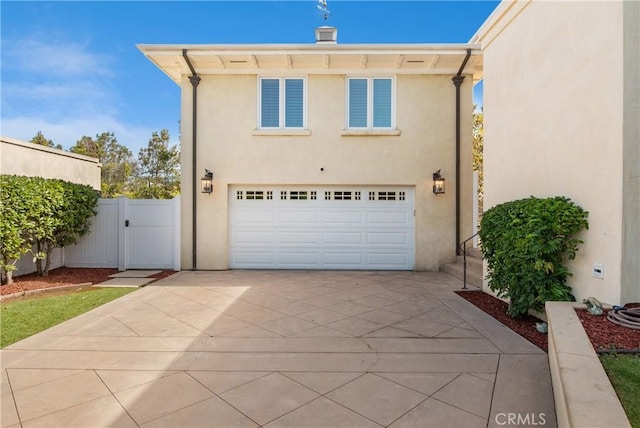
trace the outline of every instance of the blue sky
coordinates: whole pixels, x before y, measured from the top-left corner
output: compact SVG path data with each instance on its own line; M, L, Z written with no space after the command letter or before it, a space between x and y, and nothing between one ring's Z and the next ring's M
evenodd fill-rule
M28 141L40 130L48 138L67 149L83 136L109 131L135 154L146 145L152 132L167 128L174 143L178 143L178 124L180 112L180 92L177 86L138 51L135 44L206 43L313 43L314 28L325 23L315 0L281 1L90 1L76 2L8 1L0 2L1 26L1 134ZM497 5L498 1L353 1L329 0L328 5L332 15L327 23L338 28L338 43L466 43ZM476 88L477 102L481 103L481 88Z

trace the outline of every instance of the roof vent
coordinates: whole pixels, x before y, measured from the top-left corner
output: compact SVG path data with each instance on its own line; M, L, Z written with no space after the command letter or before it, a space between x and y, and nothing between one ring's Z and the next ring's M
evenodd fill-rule
M337 28L328 26L322 26L315 29L315 36L316 44L337 44Z

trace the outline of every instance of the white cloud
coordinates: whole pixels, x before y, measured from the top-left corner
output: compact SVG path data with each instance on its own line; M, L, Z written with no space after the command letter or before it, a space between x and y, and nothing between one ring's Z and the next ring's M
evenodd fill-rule
M103 132L113 132L120 143L127 146L136 157L139 149L146 146L153 130L158 132L161 128L154 129L130 123L129 117L122 117L121 108L127 102L117 90L118 81L115 77L116 60L108 55L94 52L88 44L75 41L50 40L34 35L29 35L20 40L2 40L3 71L2 76L2 120L0 133L5 136L28 141L39 131L56 144L60 144L67 150L84 135L92 137ZM169 129L173 144L177 143L177 129Z
M30 73L60 76L67 78L74 78L78 76L93 76L112 77L114 72L110 69L115 59L108 55L91 52L88 44L66 41L46 41L35 38L26 38L13 41L6 39L3 43L4 67Z
M2 98L3 118L36 115L51 121L56 121L60 118L78 115L87 115L91 112L98 114L117 111L118 98L112 86L116 84L114 68L117 60L108 55L92 51L90 46L86 43L45 39L36 35L30 35L18 40L2 39L2 56L3 64L2 83L3 91Z

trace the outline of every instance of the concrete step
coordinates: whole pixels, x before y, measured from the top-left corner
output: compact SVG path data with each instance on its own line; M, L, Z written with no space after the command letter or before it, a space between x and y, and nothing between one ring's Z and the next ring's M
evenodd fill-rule
M471 257L467 254L467 265L468 269L477 270L475 271L481 272L483 267L483 261L481 258ZM457 260L456 263L462 265L463 265L464 261L464 260L463 256L457 256Z
M464 270L462 264L454 263L452 264L442 265L440 269L441 271L461 280L462 281L464 277ZM482 275L482 270L469 269L469 265L467 268L467 285L471 285L480 288L482 287L483 280Z
M468 258L469 256L482 259L483 257L481 248L477 247L475 248L469 247L468 246L466 250L467 256Z

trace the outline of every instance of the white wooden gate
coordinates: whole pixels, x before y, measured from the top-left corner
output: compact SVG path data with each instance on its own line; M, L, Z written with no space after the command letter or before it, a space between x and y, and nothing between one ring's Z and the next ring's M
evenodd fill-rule
M121 270L132 269L169 269L180 270L180 240L179 229L180 203L179 197L172 200L131 200L126 198L112 199L100 199L98 205L98 215L94 219L91 233L82 238L78 244L65 249L65 265L71 267L109 267Z

